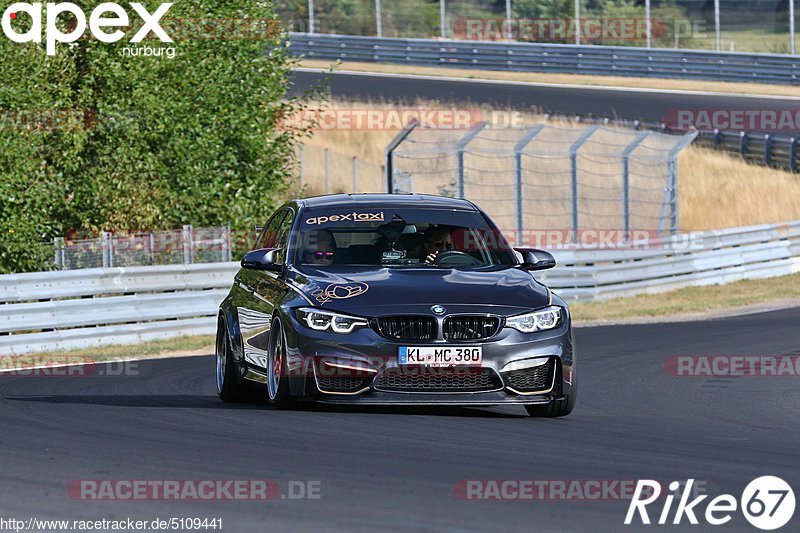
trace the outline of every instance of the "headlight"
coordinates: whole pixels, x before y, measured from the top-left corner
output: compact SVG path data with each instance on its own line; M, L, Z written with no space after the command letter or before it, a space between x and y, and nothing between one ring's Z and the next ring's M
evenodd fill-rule
M324 331L329 329L335 333L346 334L351 333L355 328L368 326L368 322L365 319L312 308L300 308L295 311L299 320L310 328L317 331Z
M506 319L506 326L514 328L521 332L526 333L553 329L561 325L563 318L563 312L562 307L552 306L547 308L534 312L512 317Z

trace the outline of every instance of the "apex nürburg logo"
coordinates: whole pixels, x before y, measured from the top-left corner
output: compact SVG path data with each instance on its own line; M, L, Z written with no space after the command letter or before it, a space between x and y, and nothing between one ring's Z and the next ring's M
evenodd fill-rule
M56 43L69 43L77 41L87 30L87 15L79 6L70 2L53 3L47 2L43 10L43 2L29 3L18 2L11 5L4 11L0 25L6 37L17 43L35 42L41 44L43 37L42 27L43 11L45 15L45 36L47 55L55 55ZM116 43L125 37L125 32L120 30L108 31L114 28L126 28L130 22L129 14L120 4L107 2L98 5L88 17L88 27L92 35L98 40L105 43ZM151 32L163 42L168 43L174 42L159 24L160 20L174 3L164 3L152 14L138 2L131 2L130 6L144 23L130 41L138 44ZM21 14L27 15L31 22L30 28L22 34L12 27L12 22L21 19ZM62 17L65 18L71 14L75 19L66 32L60 30L57 24Z

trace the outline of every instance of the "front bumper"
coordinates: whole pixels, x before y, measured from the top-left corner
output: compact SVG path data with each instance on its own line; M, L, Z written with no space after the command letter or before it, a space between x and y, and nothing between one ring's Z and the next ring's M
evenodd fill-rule
M568 312L564 323L555 330L526 334L506 327L489 340L481 342L450 342L441 340L426 342L388 340L369 328L359 329L348 335L313 331L301 324L291 314L292 327L287 338L290 371L296 376L302 374L306 379L295 381L302 390L292 390L293 395L309 397L326 403L374 405L449 405L474 406L543 404L570 394L575 372L575 350ZM467 379L476 378L476 371L485 374L475 387L463 387L463 379L459 388L448 388L447 384L434 391L419 388L387 387L387 377L407 372L410 366L397 363L400 346L482 346L483 366L451 369L455 373L463 372ZM543 364L548 365L546 382L541 380L542 374L533 382L519 380L520 374L513 374L514 368L545 370ZM349 386L344 388L333 386L336 376L346 376ZM416 367L423 373L447 373L448 369ZM534 384L532 388L521 387L519 383Z

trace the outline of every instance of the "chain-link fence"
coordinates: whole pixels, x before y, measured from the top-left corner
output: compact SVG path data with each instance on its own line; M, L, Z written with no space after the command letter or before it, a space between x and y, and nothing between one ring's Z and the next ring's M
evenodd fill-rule
M596 125L584 127L559 127L541 124L523 128L498 128L481 124L468 131L448 131L411 127L389 146L387 164L392 191L436 194L470 199L487 211L504 232L515 235L516 245L526 244L526 232L542 230L560 230L572 233L573 238L586 231L616 231L626 238L634 231L646 231L651 237L655 232L663 236L678 232L677 154L694 139L695 134L671 135L655 132L618 129Z
M59 237L54 239L54 266L58 269L106 268L115 267L205 263L232 261L232 247L230 227L195 228L187 224L178 230L119 235L105 232L99 238L77 239Z
M384 166L370 160L338 151L309 144L300 146L297 156L299 162L298 177L298 184L303 195L308 196L337 193L358 193L381 192L385 191Z

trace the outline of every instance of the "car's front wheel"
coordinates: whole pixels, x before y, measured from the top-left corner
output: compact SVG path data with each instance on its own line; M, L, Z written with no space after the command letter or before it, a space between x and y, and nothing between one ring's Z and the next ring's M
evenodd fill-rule
M218 396L225 402L236 402L246 400L246 392L244 384L238 383L235 371L235 367L225 324L221 317L218 322L215 351L216 367L216 383Z
M288 375L286 352L286 339L281 320L279 317L275 317L272 322L268 352L267 401L268 405L274 409L280 409L288 407L290 403Z

